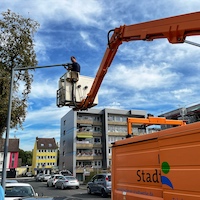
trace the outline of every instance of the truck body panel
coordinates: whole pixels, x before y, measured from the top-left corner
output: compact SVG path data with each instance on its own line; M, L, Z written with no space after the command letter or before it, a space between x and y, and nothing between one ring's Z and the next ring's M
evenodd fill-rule
M115 142L112 148L112 199L115 200L121 199L132 200L145 200L149 199L156 200L200 200L200 122L184 126L172 128L149 134L138 136Z

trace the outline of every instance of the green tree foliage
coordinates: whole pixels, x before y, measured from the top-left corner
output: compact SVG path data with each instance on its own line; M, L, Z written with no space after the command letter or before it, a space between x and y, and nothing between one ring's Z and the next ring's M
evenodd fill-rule
M21 149L19 149L19 158L23 159L22 160L22 166L26 166L27 165L31 166L32 164L32 152L30 151L25 151Z
M33 38L34 34L37 30L39 28L39 24L29 18L25 18L12 12L10 10L2 13L2 20L0 17L0 137L1 137L6 128L9 95L10 89L10 84L11 74L12 68L35 66L37 65L36 55L34 49L34 42ZM13 87L12 107L11 122L11 128L17 128L18 126L21 128L26 116L28 95L31 91L31 84L33 80L32 74L27 70L22 70L18 71L15 71Z

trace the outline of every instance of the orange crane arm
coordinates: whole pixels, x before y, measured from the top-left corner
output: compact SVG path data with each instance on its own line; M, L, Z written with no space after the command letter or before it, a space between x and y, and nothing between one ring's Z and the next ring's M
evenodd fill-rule
M139 124L147 126L152 125L171 125L182 126L186 125L186 121L180 120L175 120L167 119L163 117L150 117L146 118L127 118L127 129L128 135L131 135L132 133L132 126L133 122L135 124Z
M75 110L85 110L91 107L97 94L102 82L104 77L114 58L119 46L124 42L126 42L138 40L151 41L155 39L167 38L169 42L173 44L178 43L184 43L186 36L200 35L200 12L196 12L194 13L186 14L167 18L146 22L127 26L125 25L118 28L113 29L108 32L108 46L105 53L97 73L90 91L87 95L86 99L81 102ZM112 36L109 39L109 33L113 32Z

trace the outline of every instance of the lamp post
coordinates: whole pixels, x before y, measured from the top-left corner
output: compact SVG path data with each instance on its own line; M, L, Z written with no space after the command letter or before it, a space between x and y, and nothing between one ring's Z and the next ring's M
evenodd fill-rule
M68 64L59 64L44 66L37 66L33 67L19 68L13 67L11 71L10 87L9 100L8 107L7 122L6 131L4 147L3 167L2 172L2 177L1 184L5 192L6 173L7 161L7 157L9 142L10 125L11 119L12 103L13 87L14 75L14 71L22 70L26 70L40 68L46 68L50 67L63 66L65 67L70 65L70 63L66 63Z
M4 147L4 152L3 163L2 178L2 182L1 184L5 192L5 185L6 173L7 161L7 157L9 141L10 124L11 118L11 113L12 101L12 97L13 89L12 91L13 85L13 80L14 72L14 68L12 68L11 72L10 89L9 100L8 107L7 122L6 131Z

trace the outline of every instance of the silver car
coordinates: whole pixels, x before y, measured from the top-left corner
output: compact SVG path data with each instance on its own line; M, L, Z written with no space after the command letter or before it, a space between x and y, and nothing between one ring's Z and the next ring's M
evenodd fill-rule
M47 181L47 187L51 187L55 186L55 184L58 180L59 179L63 177L63 175L57 174L53 174L55 175L51 175L51 176Z
M41 178L42 183L43 182L47 182L48 180L51 176L50 174L44 174Z
M21 199L23 197L34 197L39 195L36 193L31 185L27 183L6 183L5 190L5 200L14 200Z
M106 197L110 195L111 195L111 173L101 173L103 174L98 174L94 176L93 177L88 183L87 186L87 193L89 194L96 193L101 194L102 197Z
M71 176L64 176L58 179L58 180L55 184L55 188L59 188L64 189L70 187L76 187L74 188L78 189L80 184L79 183L79 182L75 177Z

